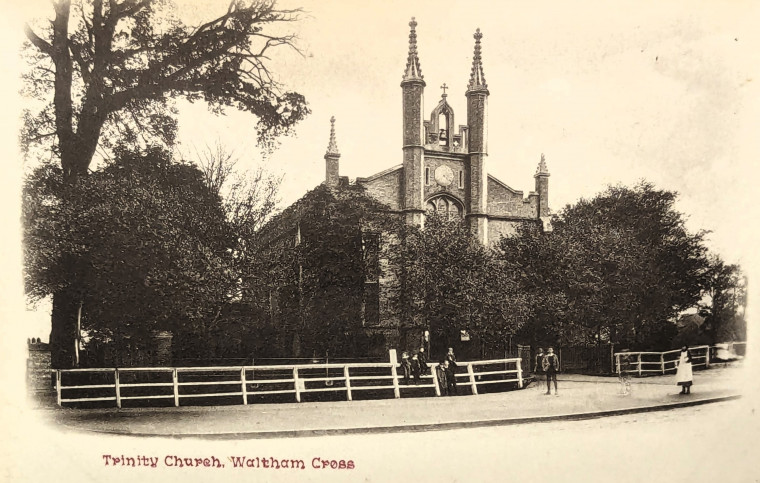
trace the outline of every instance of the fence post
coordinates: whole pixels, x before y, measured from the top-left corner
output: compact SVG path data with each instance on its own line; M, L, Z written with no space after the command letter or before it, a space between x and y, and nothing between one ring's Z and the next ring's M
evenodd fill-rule
M115 383L115 389L116 403L118 408L121 408L120 381L119 383L119 371L117 367L114 371Z
M179 407L180 403L179 401L178 380L178 372L176 368L174 368L172 372L173 391L175 407Z
M476 384L475 377L472 365L472 363L467 363L468 372L472 390L473 395L478 395L478 392Z
M396 355L396 349L389 349L389 360L391 365L392 381L393 379L394 397L396 398L400 398L400 391L398 381L398 376L396 364L397 364Z
M298 375L298 369L299 368L295 367L293 369L293 373L294 385L296 401L301 403L300 384L300 383Z
M246 405L248 404L247 399L247 389L246 372L245 367L241 367L241 389L243 401L243 404Z
M706 348L705 369L709 368L710 364L710 348L709 344Z
M436 396L441 396L441 390L438 379L437 374L437 369L438 365L436 363L435 367L431 367L431 374L433 379L435 392Z
M661 371L664 376L665 373L665 366L664 357L664 353L662 353L660 354L661 364Z
M617 374L620 374L621 370L620 365L620 355L618 354L614 354L615 364L615 369Z
M58 406L62 406L61 398L62 400L61 394L62 390L61 385L61 370L57 368L56 373L56 384L57 402Z
M519 388L523 388L523 378L521 364L521 359L516 360L517 367L518 387Z
M642 374L642 354L640 353L639 352L637 360L638 364L638 376L640 377Z
M352 401L352 394L350 380L350 369L348 365L344 365L344 370L345 384L347 392L347 399L348 401Z

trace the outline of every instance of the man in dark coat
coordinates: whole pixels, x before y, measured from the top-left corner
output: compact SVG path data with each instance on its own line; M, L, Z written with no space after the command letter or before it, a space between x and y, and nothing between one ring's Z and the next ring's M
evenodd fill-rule
M557 380L557 373L559 366L559 361L552 347L548 347L547 354L543 357L542 368L546 374L547 386L546 396L551 394L551 381L554 380L555 395L558 395Z
M408 352L404 351L402 354L401 365L404 377L404 384L408 386L411 372L411 365Z
M425 352L425 348L424 347L420 347L418 354L419 361L420 365L421 374L424 375L428 374L429 369Z
M457 366L456 361L456 357L454 354L453 348L449 347L445 358L447 375L448 389L449 394L456 395L458 394L457 390L456 377L455 375Z
M411 371L413 378L415 386L420 382L420 376L421 368L417 354L413 354L411 362Z
M541 384L539 383L543 382L544 377L543 372L543 360L544 356L543 349L539 347L537 350L537 353L535 357L535 361L533 369L533 374L536 379L537 383L537 387L540 388Z
M448 386L449 388L448 379L447 362L445 359L440 361L440 362L435 369L436 375L441 396L449 396Z

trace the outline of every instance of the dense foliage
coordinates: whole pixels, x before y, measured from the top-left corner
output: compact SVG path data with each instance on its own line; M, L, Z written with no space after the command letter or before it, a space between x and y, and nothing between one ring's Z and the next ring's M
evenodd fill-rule
M216 113L230 107L253 113L258 119L256 127L259 144L270 149L277 136L291 132L294 125L310 112L301 94L284 91L273 78L266 64L275 47L292 45L293 36L278 33L278 25L297 20L298 11L278 9L274 0L232 0L218 17L196 26L185 25L174 15L172 1L134 0L55 0L51 19L25 26L27 41L23 53L30 67L25 76L25 94L40 102L24 114L25 127L20 138L30 157L59 164L61 170L49 172L73 185L86 176L97 151L111 155L117 145L128 145L134 148L155 145L171 146L178 126L173 98L182 97L191 101L202 100ZM51 342L54 367L70 367L73 363L73 348L78 313L85 305L86 289L75 282L85 279L89 264L75 253L59 266L66 274L67 284L54 285ZM81 199L68 201L68 190L61 190L60 204L81 203Z
M471 234L465 220L450 220L440 216L427 216L424 229L406 226L393 259L400 268L398 275L402 282L396 295L403 323L429 330L433 353L445 353L446 347L457 346L463 332L473 340L470 345L476 347L472 355L480 357L487 346L499 346L524 323L526 302L512 276L489 248L481 244Z
M192 332L201 338L226 302L236 283L231 268L232 231L228 229L220 196L207 186L201 172L192 165L171 162L168 154L158 149L142 154L119 152L115 161L73 185L62 182L59 166L47 165L37 170L27 181L24 192L24 231L27 292L34 297L43 297L62 289L77 291L83 310L82 329L97 341L148 340L154 331Z
M359 356L367 354L369 341L362 328L366 319L368 283L376 283L383 274L381 260L387 257L387 238L398 231L398 217L387 212L386 207L366 195L360 186L347 186L336 190L320 185L271 221L255 236L256 254L245 279L248 292L244 299L266 316L265 321L278 335L270 343L279 345L275 352L299 356Z
M706 287L708 262L703 233L691 234L685 229L683 216L674 209L675 193L656 189L651 184L642 183L632 188L615 186L589 200L584 199L562 210L553 222L554 232L543 236L529 228L522 230L520 236L502 239L499 247L506 262L522 273L522 288L534 298L531 304L535 309L531 336L553 340L562 343L590 343L603 341L651 349L668 347L676 331L674 321L679 313L698 304Z

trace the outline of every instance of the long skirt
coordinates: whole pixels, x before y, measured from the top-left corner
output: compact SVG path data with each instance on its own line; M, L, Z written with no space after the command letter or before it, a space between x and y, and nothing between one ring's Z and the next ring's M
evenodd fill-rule
M677 385L682 386L691 386L693 382L692 369L692 363L685 362L678 365L676 376L676 381Z

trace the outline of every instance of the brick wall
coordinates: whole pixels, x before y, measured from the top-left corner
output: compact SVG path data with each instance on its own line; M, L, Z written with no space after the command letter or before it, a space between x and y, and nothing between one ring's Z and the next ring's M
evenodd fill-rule
M52 365L51 360L51 352L48 344L39 342L39 339L32 339L27 341L28 352L27 365L27 386L28 392L32 395L40 395L55 392L52 385L51 372Z
M511 216L537 219L538 215L538 198L537 194L531 193L527 198L523 198L523 192L512 190L493 178L489 176L488 185L488 215Z
M393 210L401 210L403 207L402 186L403 180L403 170L400 166L399 168L376 177L356 181L366 188L368 194L379 201L388 205Z

